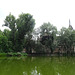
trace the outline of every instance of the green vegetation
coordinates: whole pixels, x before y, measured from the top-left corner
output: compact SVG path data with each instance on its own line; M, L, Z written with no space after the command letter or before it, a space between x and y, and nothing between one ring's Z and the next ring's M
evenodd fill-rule
M0 56L7 56L7 53L0 53Z
M12 53L0 53L1 58L3 56L27 56L29 54L25 53L19 53L21 52L14 53L10 52Z
M16 20L16 17L10 13L7 17L6 15L6 18L5 18L3 26L7 26L9 29L4 29L4 31L1 31L0 29L0 53L7 53L9 55L13 56L22 55L20 56L29 54L34 53L51 53L51 54L55 53L62 54L60 53L64 54L62 53L68 54L72 54L74 53L75 41L75 30L69 27L68 28L62 27L60 31L57 31L57 28L50 23L51 22L46 23L42 23L44 24L38 28L34 29L35 25L35 19L32 18L34 17L30 14L26 13L26 14L24 13L20 14L18 18Z
M7 56L27 56L27 53L22 53L19 52L15 53L8 53Z

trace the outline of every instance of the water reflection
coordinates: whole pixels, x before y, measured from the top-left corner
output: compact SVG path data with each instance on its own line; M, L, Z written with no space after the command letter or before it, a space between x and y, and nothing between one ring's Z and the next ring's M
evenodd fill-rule
M25 72L23 72L23 75L27 75L27 73Z
M31 75L41 75L37 70L37 69L36 65L34 70L32 70Z
M62 75L60 74L59 73L59 72L58 71L57 75Z
M15 57L5 58L7 57L4 58L0 57L0 75L75 75L75 70L74 72L75 68L75 58L73 57L68 58L66 57Z

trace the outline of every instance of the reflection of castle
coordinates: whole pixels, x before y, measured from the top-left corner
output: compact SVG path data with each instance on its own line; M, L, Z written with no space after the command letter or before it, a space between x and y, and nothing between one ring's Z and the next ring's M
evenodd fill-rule
M70 19L69 20L69 28L73 30L73 28L71 24Z

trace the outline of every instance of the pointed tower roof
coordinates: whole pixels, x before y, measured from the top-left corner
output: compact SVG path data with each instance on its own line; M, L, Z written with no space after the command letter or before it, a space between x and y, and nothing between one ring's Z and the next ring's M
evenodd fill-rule
M70 18L69 20L69 27L71 25Z
M73 28L71 24L70 19L69 20L69 28L73 30Z

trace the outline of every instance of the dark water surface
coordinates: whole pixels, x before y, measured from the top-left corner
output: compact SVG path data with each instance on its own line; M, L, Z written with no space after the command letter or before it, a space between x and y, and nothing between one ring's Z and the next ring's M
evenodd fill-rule
M0 57L0 75L75 75L75 57L68 57L70 58L64 57Z

